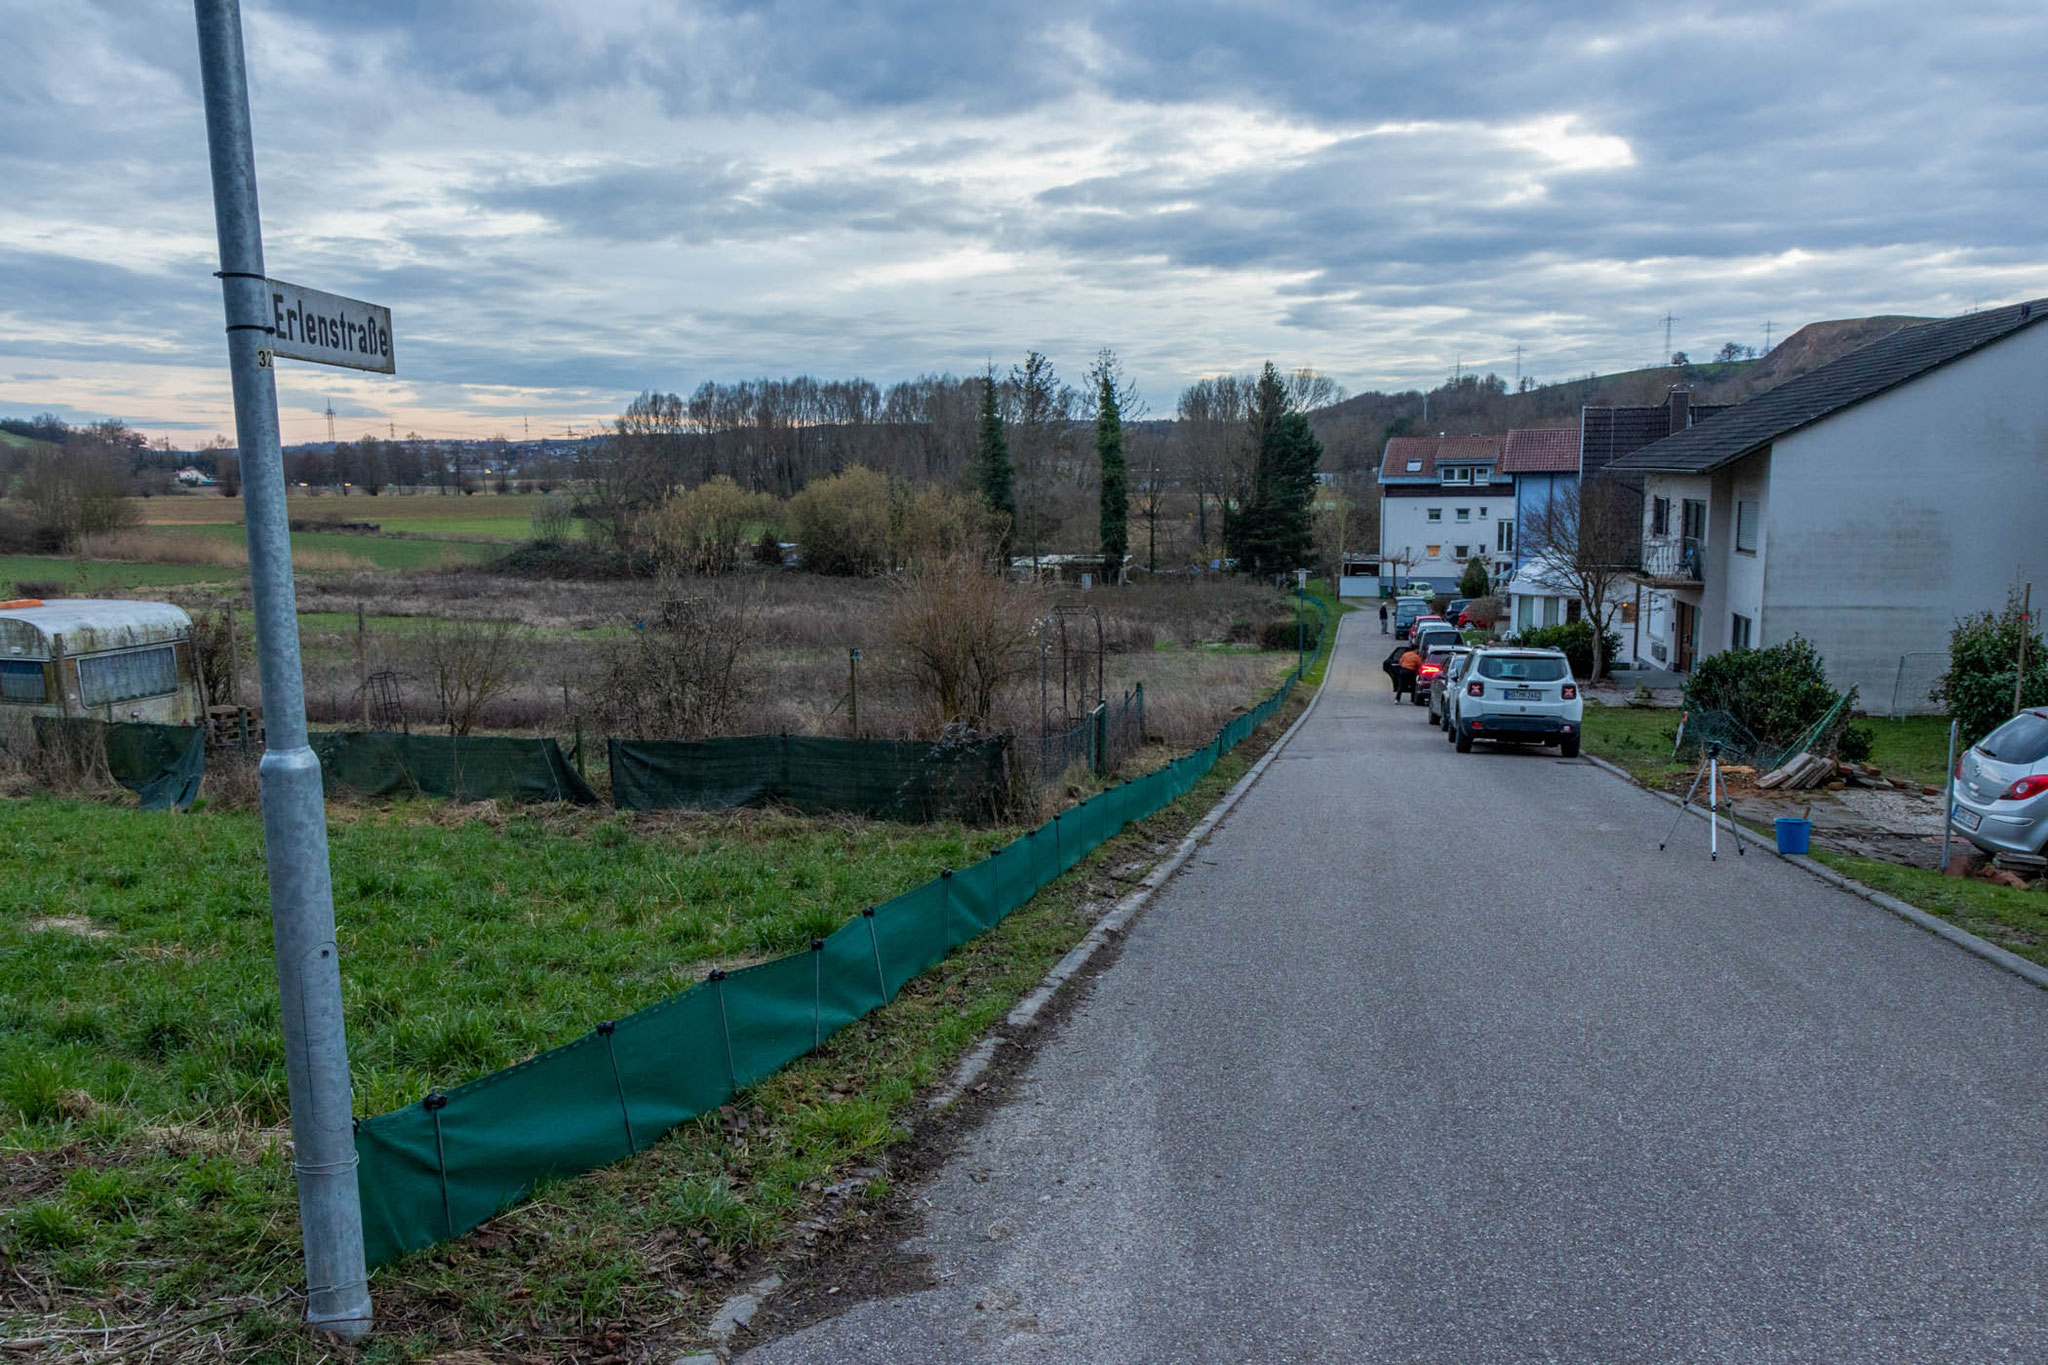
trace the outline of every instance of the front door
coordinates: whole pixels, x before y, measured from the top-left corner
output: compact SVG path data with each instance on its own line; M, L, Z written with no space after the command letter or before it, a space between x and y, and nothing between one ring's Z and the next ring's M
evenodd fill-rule
M1680 673L1690 673L1697 651L1698 609L1688 603L1679 601L1674 604L1676 629L1675 670Z

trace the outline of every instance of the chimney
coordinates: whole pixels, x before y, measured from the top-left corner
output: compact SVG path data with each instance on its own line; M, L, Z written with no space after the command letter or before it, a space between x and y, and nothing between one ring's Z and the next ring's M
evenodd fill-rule
M1674 434L1684 430L1689 426L1690 398L1689 388L1682 385L1673 385L1669 393L1669 433Z

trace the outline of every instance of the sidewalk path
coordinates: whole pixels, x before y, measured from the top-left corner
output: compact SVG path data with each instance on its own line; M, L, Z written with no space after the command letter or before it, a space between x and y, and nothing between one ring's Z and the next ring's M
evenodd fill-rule
M1660 855L1672 808L1595 769L1540 751L1457 755L1415 708L1390 704L1373 621L1351 620L1319 709L1206 846L1137 923L1121 956L1031 1065L1014 1099L973 1135L936 1180L922 1237L940 1288L869 1303L748 1354L754 1365L951 1362L1844 1362L2048 1360L2048 995L1768 855L1707 861L1705 825L1688 819Z

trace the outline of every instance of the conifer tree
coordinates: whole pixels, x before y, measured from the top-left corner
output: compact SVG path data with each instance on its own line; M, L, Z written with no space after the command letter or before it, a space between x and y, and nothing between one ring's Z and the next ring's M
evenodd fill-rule
M1099 357L1094 371L1098 389L1097 400L1096 446L1100 470L1100 501L1099 530L1103 580L1107 584L1118 583L1128 550L1128 523L1129 501L1127 461L1125 457L1115 358L1106 348Z
M986 373L981 400L979 435L978 475L982 496L990 512L1001 518L999 553L1006 564L1010 554L1017 515L1013 475L1003 423L997 404L995 372L991 363Z
M1267 574L1311 565L1314 559L1312 526L1315 474L1323 451L1304 414L1292 411L1286 388L1272 362L1266 364L1256 386L1247 440L1255 460L1252 485L1245 503L1226 519L1226 544L1240 571Z

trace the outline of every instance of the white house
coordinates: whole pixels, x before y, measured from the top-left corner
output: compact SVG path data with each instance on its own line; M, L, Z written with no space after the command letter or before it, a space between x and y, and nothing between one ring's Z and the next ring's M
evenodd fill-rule
M1387 575L1403 589L1412 584L1440 593L1454 593L1468 561L1476 556L1492 564L1498 537L1496 522L1514 518L1514 488L1510 477L1500 472L1502 436L1438 437L1397 436L1387 442L1378 481L1381 493L1380 554Z
M1926 656L1943 652L1956 618L2000 606L2016 581L2048 582L2048 326L2048 299L1910 327L1613 462L1610 469L1644 478L1643 581L1649 590L1641 624L1645 653L1684 673L1701 656L1737 646L1777 644L1797 634L1815 644L1836 686L1857 686L1860 706L1876 714L1928 712Z
M1537 628L1573 623L1586 618L1588 612L1570 575L1541 551L1525 556L1502 592L1508 603L1508 615L1503 627L1519 634ZM1624 580L1616 583L1613 595L1603 605L1604 628L1619 637L1619 648L1606 662L1612 668L1628 668L1638 664L1633 652L1635 608L1632 586Z

